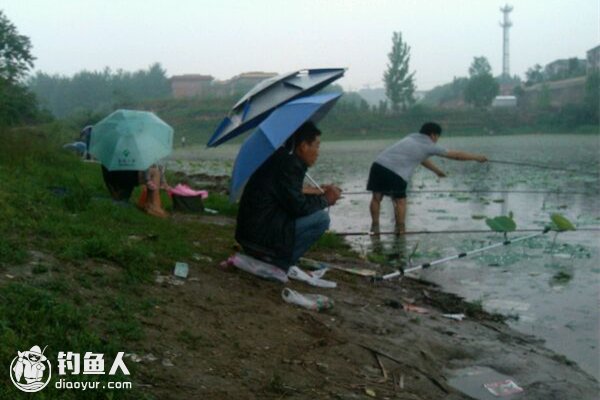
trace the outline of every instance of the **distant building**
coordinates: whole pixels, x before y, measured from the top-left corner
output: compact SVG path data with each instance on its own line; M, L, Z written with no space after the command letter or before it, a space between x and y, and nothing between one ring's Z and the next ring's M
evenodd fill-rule
M544 71L545 78L549 80L555 80L571 78L578 76L585 75L587 60L583 59L571 58L569 59L560 59L552 62L546 65Z
M600 68L600 45L597 46L587 51L587 72L588 74L593 71L595 70L599 70Z
M246 72L233 77L229 80L224 82L224 85L229 88L229 94L232 95L243 92L245 93L257 84L263 80L277 76L277 73L255 72Z
M519 107L532 108L542 106L561 107L568 104L580 104L584 102L585 94L586 76L556 81L550 81L539 83L529 87L523 87L523 92L519 99Z
M170 78L172 94L174 98L200 97L206 94L210 91L211 85L214 80L212 76L208 75L192 74L188 74L184 75L178 75Z
M172 97L179 98L194 97L203 98L211 96L220 97L227 97L246 92L258 83L266 79L276 76L276 73L258 72L246 72L238 75L226 81L217 81L212 76L206 75L193 74L173 76L171 80Z
M496 96L493 100L491 106L495 108L513 108L517 106L517 99L515 96L509 95L505 95L501 96Z

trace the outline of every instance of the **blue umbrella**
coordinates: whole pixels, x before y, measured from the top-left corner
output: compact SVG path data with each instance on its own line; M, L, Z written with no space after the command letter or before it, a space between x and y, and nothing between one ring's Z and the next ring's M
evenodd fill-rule
M287 102L298 98L314 94L332 82L343 76L345 68L329 68L327 69L307 69L279 75L261 82L253 88L236 103L229 114L219 125L206 145L209 147L215 147L259 125L274 109Z
M232 175L229 201L234 202L238 199L245 184L252 175L288 138L305 122L309 120L315 122L321 119L333 106L341 94L335 93L303 97L283 105L276 109L261 123L256 131L244 141L236 158Z

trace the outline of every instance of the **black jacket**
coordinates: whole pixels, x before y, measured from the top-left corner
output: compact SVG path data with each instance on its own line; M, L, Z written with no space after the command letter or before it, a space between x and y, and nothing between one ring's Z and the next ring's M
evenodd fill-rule
M249 180L244 190L240 204L237 218L236 239L246 250L279 259L287 259L291 258L294 245L295 227L295 220L327 207L328 203L323 195L304 195L302 191L304 178L307 168L306 164L294 154L290 154L284 148L280 148L255 172Z

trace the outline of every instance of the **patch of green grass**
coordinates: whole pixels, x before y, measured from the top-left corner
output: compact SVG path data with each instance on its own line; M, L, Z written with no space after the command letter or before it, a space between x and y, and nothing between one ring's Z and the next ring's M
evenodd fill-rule
M228 197L224 195L217 193L211 193L204 201L204 206L209 209L216 210L220 215L231 216L236 216L238 211L238 203L230 203Z
M82 355L87 351L105 354L106 362L110 361L119 351L123 351L122 343L116 341L114 337L108 336L101 339L91 327L90 320L97 316L98 310L84 304L76 304L66 299L58 299L54 293L44 288L17 283L0 286L0 361L4 365L9 365L19 351L29 350L33 345L38 345L42 348L47 347L44 353L48 358L53 367L57 367L57 356L59 351L71 351ZM53 389L55 383L60 377L54 373L48 387L37 395L45 399L78 399L83 394L79 391L61 391ZM126 399L134 399L143 398L143 394L138 392L135 388L130 391L112 392L108 390L89 391L85 393L86 398L95 399L103 399L115 397ZM10 377L6 374L0 377L0 399L29 399L28 394L18 391L10 382ZM63 377L72 380L91 381L97 379L102 382L115 379L104 374L92 379L86 376L69 376ZM135 377L135 365L129 363L127 367Z
M138 341L144 341L144 330L139 315L149 316L153 311L158 301L147 297L146 284L151 281L155 270L162 272L172 271L175 261L191 261L192 255L201 247L203 254L215 259L223 258L230 253L233 235L231 226L204 225L195 220L164 220L150 216L138 210L133 204L123 206L112 203L103 182L99 164L84 163L77 157L61 150L61 145L70 139L59 125L2 133L3 144L0 148L0 206L0 266L19 266L27 261L28 251L34 250L51 255L57 261L34 266L32 272L37 275L52 271L41 279L23 276L19 283L0 285L0 364L8 366L18 350L28 350L34 345L47 346L54 368L58 351L105 353L109 360L119 351L131 351ZM135 389L131 391L88 391L85 398L145 398ZM12 399L21 397L7 375L0 376L0 399ZM43 398L80 399L81 391L43 390ZM227 204L225 196L221 196L221 206L217 207L233 215L238 207ZM131 380L136 381L135 363L126 363L132 374ZM188 340L199 343L201 339L190 336ZM86 376L79 377L86 381L95 380Z
M7 239L0 240L0 265L5 264L18 264L24 262L27 254L24 248L18 243L17 243L9 238Z
M343 237L334 233L330 232L325 232L313 246L311 250L320 251L325 251L329 250L336 251L344 251L350 249L350 245L345 241Z
M367 254L367 260L373 263L384 265L387 264L388 258L385 254L379 253L371 252Z

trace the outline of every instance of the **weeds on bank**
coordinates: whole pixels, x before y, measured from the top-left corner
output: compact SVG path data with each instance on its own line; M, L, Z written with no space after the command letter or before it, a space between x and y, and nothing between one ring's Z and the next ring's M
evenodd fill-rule
M150 315L159 301L148 297L142 284L152 280L156 271L163 274L171 273L175 261L192 261L195 251L219 260L231 250L222 237L231 236L230 227L207 226L184 220L177 223L152 217L141 212L132 204L124 206L113 203L105 190L98 164L82 162L78 157L62 150L62 144L73 139L57 125L0 132L3 142L0 150L0 268L0 365L9 365L18 350L28 350L32 345L48 346L49 359L55 366L58 351L105 353L108 360L120 351L132 351L144 337L143 329L137 315ZM143 398L134 386L132 391L86 391L85 398ZM0 378L0 399L13 399L19 396L6 374ZM82 391L45 390L41 394L46 398L80 398ZM89 376L69 376L70 380L94 381ZM134 363L126 363L133 375L122 380L135 380ZM31 251L42 255L42 260L32 260ZM194 342L200 339L190 337L183 339Z

